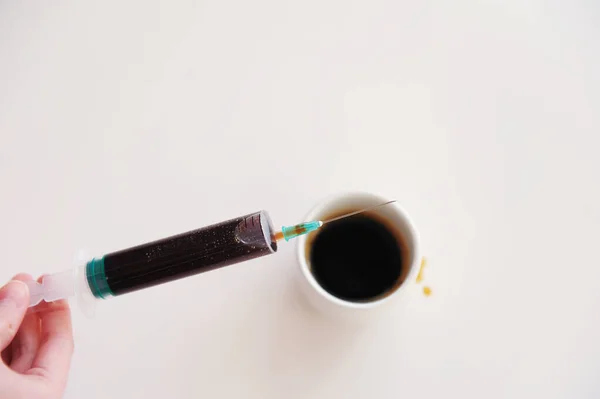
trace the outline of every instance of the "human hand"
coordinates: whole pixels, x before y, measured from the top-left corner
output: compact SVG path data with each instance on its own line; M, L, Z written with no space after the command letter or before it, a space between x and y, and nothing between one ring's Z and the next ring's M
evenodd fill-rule
M29 291L24 281L33 279L30 275L20 274L0 289L0 348L2 360L0 364L0 399L58 399L62 397L65 388L73 350L73 339L70 311L67 301L59 301L52 303L43 302L36 308L36 312L26 314L29 303Z

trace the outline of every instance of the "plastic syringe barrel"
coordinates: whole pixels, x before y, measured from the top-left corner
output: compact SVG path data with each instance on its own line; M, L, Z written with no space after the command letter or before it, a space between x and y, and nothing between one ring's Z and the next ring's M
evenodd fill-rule
M108 254L101 258L96 258L86 264L87 281L94 296L101 298L120 295L194 275L276 252L277 246L272 225L268 215L264 210L185 233Z

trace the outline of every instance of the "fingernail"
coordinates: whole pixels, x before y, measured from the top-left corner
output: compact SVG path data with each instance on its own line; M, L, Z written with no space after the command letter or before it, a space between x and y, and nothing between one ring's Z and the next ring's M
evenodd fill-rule
M0 289L0 303L3 303L3 305L8 305L10 304L19 308L21 307L25 307L29 305L29 299L28 288L26 284L20 281L16 280L12 280Z

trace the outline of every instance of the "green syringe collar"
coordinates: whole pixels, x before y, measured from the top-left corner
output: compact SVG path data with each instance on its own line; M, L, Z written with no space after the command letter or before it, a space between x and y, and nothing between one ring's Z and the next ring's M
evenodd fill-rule
M321 227L323 223L320 221L312 221L310 222L302 223L297 225L285 227L284 225L282 228L282 232L284 237L286 241L288 241L293 238L309 233Z
M86 276L88 284L92 293L96 298L100 298L104 299L108 297L113 295L106 278L104 267L104 257L98 259L95 258L88 262L86 266Z

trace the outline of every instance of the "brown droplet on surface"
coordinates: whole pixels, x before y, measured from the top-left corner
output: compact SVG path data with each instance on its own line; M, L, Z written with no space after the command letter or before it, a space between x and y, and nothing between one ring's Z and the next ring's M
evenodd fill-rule
M426 258L424 257L423 256L422 260L418 274L416 278L416 282L419 283L421 283L423 279L423 274L424 268L426 265Z
M432 293L432 291L430 287L426 286L424 287L423 288L423 292L425 296L430 296Z

